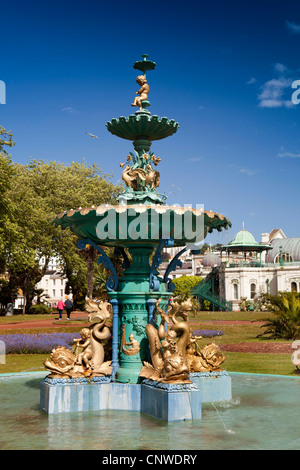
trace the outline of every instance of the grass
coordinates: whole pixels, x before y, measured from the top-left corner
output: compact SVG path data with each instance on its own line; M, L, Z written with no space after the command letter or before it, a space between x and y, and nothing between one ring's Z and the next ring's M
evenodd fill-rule
M195 316L191 315L190 318L191 321L199 320L200 321L222 321L226 320L237 321L256 321L263 320L267 317L274 315L270 312L206 312L202 311L197 313Z
M10 323L29 322L29 321L46 320L53 319L53 321L58 314L52 313L54 314L46 315L39 315L31 314L7 316L0 316L0 324Z
M225 369L229 372L237 372L258 373L263 374L286 375L293 376L295 368L291 361L291 355L287 354L248 353L225 352Z
M30 370L38 370L42 371L46 369L42 364L49 355L41 354L6 354L6 364L0 364L0 373L9 373L24 372Z
M209 342L213 342L218 345L234 343L243 343L258 342L265 343L271 341L265 338L257 338L258 334L262 333L263 329L260 321L271 318L273 314L269 312L198 312L195 316L190 318L191 322L191 326L193 330L201 329L222 330L225 335L213 337L210 341L207 337L202 339L198 342L200 347L202 347ZM251 353L225 352L225 358L224 368L230 372L242 372L281 375L294 375L294 367L291 361L292 349L291 354L267 353ZM236 321L236 324L212 323L227 320ZM271 342L279 343L284 342L290 344L293 342L279 339ZM239 322L244 320L251 323L240 324Z
M219 345L232 343L249 342L265 342L270 340L255 337L262 332L261 325L258 321L271 316L272 314L268 312L198 312L196 316L191 316L191 329L203 329L222 330L224 335L211 338L205 338L199 341L200 346L213 342ZM248 353L226 352L224 367L227 371L283 375L293 375L294 367L291 361L291 354L263 353ZM10 354L6 356L6 364L0 364L0 373L22 372L29 369L40 370L44 370L43 363L47 356L43 354ZM1 334L49 332L78 332L86 322L82 322L78 321L78 326L74 327L69 327L62 325L62 327L56 328L27 329L1 330ZM39 319L54 319L54 315L20 315L12 317L0 317L0 324L4 324L10 322L31 321ZM211 322L229 320L239 321L244 320L252 323L220 324ZM273 342L282 342L282 340L277 340Z

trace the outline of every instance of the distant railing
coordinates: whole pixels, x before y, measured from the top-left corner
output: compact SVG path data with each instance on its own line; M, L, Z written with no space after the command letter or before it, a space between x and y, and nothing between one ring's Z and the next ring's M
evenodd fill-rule
M272 267L291 266L300 266L300 261L296 262L287 262L287 261L280 263L261 263L258 261L249 261L251 262L239 261L241 262L234 263L230 263L225 267L228 268L232 268L247 267L251 268L252 267Z
M192 294L203 299L207 300L217 307L224 311L232 311L232 301L227 301L223 298L213 292L214 284L214 279L215 275L213 271L212 273L202 280L191 290Z

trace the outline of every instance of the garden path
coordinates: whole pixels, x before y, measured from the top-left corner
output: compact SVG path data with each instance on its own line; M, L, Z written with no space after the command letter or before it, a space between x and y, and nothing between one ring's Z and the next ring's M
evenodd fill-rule
M0 324L0 330L16 329L39 328L45 328L49 327L53 328L57 327L60 328L63 326L81 326L77 323L73 323L75 322L71 320L75 320L88 319L88 313L84 312L71 312L71 318L68 322L64 313L62 320L58 320L58 314L52 314L52 318L38 320L26 321L13 321L13 315L11 318L11 322L5 323Z

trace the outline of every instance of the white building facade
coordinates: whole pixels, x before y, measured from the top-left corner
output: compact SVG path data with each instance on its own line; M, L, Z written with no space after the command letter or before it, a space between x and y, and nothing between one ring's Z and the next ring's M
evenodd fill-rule
M52 306L56 305L59 300L64 300L68 297L65 293L66 285L68 280L61 272L60 264L58 258L53 257L49 260L45 274L41 280L36 286L37 289L43 289L42 301ZM40 262L42 268L45 264L45 260L43 257Z
M224 277L225 291L225 296L227 301L232 301L233 305L233 310L239 310L242 299L246 299L254 302L260 294L265 293L275 295L279 292L300 292L300 238L287 238L279 228L278 230L274 230L269 234L262 234L262 245L267 243L273 248L263 253L262 260L257 263L253 261L234 263L228 263L222 273Z

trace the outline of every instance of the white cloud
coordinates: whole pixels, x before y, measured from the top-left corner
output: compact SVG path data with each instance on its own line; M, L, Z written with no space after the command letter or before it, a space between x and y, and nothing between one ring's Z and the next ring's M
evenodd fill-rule
M262 171L259 169L253 169L239 166L234 164L230 164L229 167L233 168L239 171L239 173L249 176L252 176Z
M282 152L278 154L278 157L283 158L300 158L300 153L296 154L298 153L286 152Z
M257 79L256 81L256 78L252 77L246 84L248 85L256 83Z
M62 108L62 111L67 113L70 114L78 114L78 111L74 108L70 106Z
M274 67L276 71L281 72L279 73L283 73L287 72L288 69L287 68L284 64L278 63L276 63Z
M294 106L291 100L292 95L291 90L292 79L281 76L279 78L275 78L268 81L261 87L261 92L258 96L259 103L259 107L266 108L273 108L284 107L289 108ZM289 90L290 95L289 99L285 99L285 93Z
M300 34L300 25L293 23L295 22L286 21L286 26L290 32L291 32L295 34Z
M240 173L250 176L252 176L260 172L261 170L245 168L240 168Z
M194 158L189 158L188 161L193 162L197 162L203 159L205 157L196 157Z

